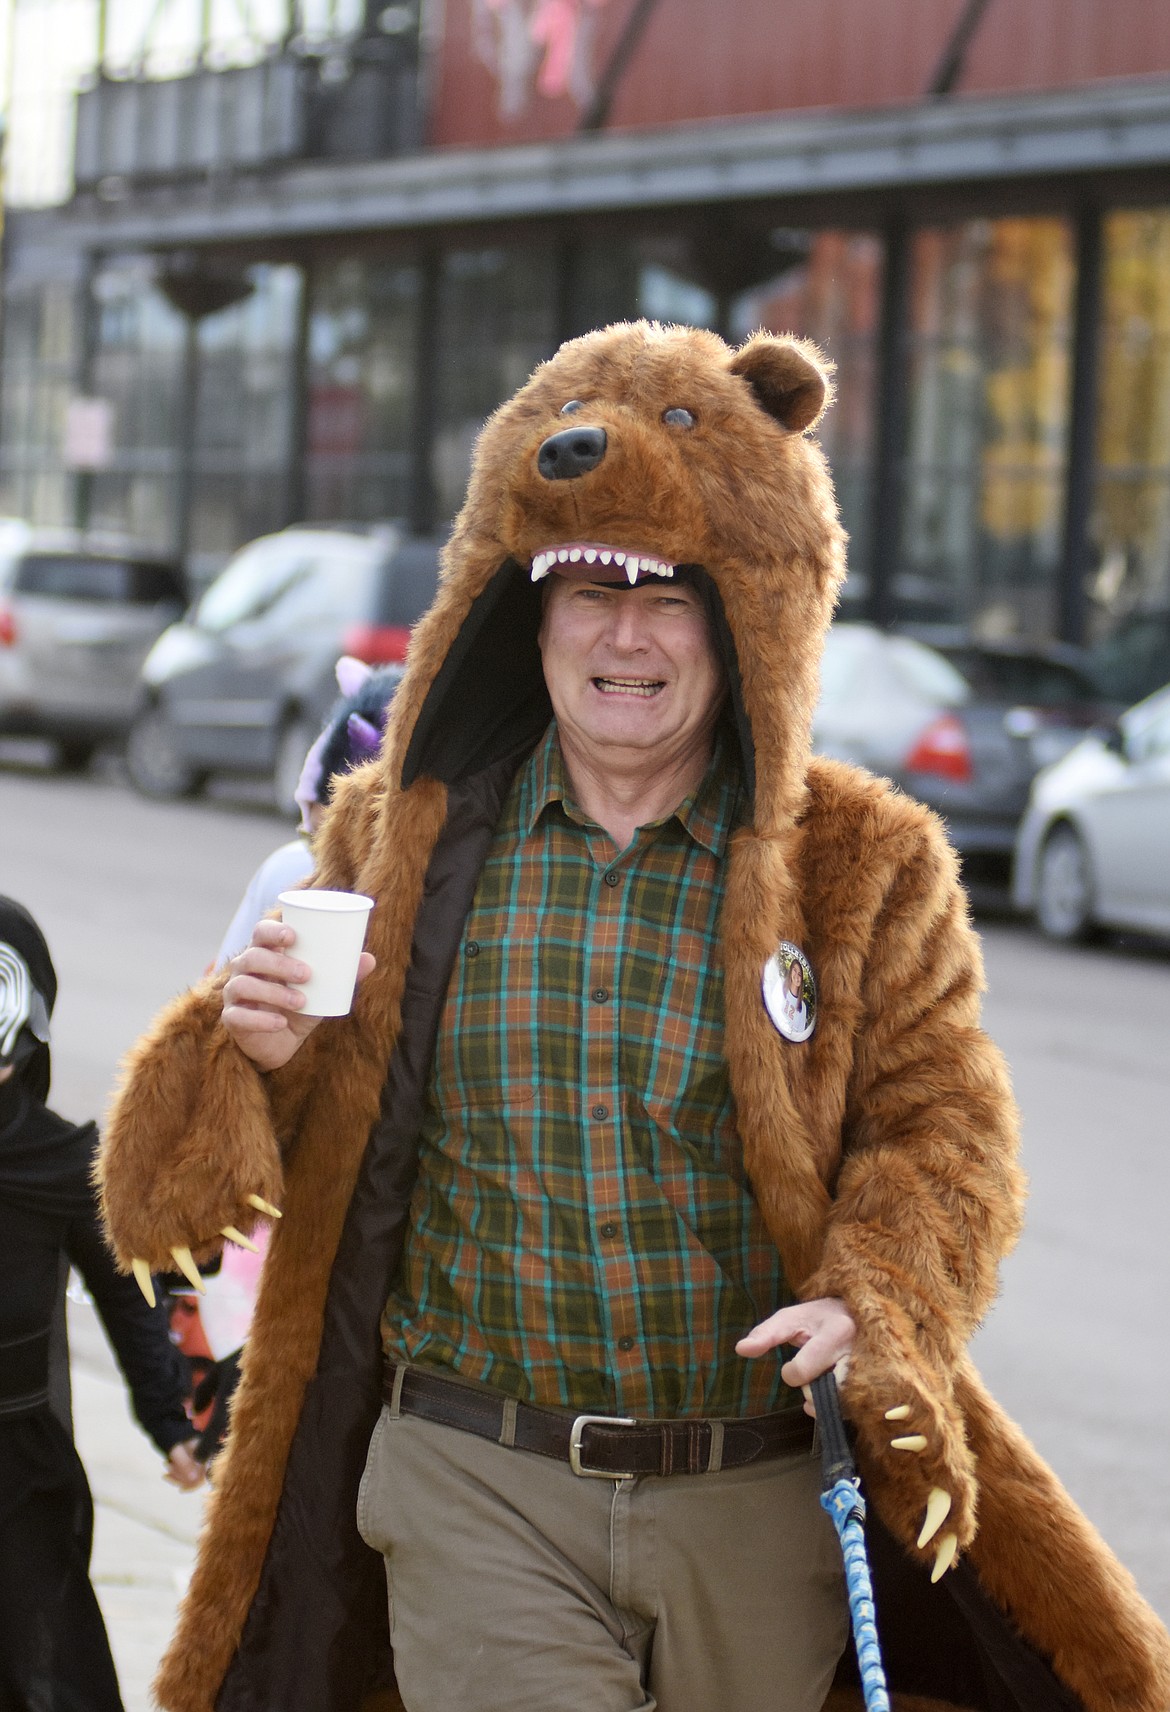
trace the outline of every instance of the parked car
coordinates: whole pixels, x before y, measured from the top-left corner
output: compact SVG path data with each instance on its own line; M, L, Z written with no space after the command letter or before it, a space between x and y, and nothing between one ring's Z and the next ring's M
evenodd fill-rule
M195 794L213 773L270 777L278 804L289 806L304 757L336 695L335 662L345 652L376 665L403 660L412 626L430 603L436 588L440 539L411 536L395 523L367 526L296 526L243 546L208 587L191 613L161 635L142 666L138 708L127 740L126 761L131 782L147 796L165 799Z
M1170 685L1128 710L1113 730L1094 733L1036 779L1017 840L1012 895L1019 909L1034 913L1042 930L1053 939L1068 941L1086 938L1098 927L1129 928L1170 934Z
M65 532L39 530L12 519L0 521L0 734L51 738L64 765L83 766L101 742L123 738L135 713L140 666L156 638L187 607L187 584L177 564L155 553Z
M1108 716L1090 684L1060 652L964 643L950 643L945 653L909 636L887 633L864 623L837 623L829 633L822 670L822 694L814 722L814 745L819 751L856 762L889 778L945 816L953 842L968 862L976 860L1006 879L1016 830L1035 772L1069 750L1092 724Z

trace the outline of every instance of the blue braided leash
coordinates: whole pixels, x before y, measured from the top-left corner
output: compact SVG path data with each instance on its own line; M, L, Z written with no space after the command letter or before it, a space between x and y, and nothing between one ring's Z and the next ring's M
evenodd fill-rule
M850 1613L866 1712L890 1712L890 1700L879 1644L870 1572L864 1538L865 1506L843 1424L835 1380L830 1371L812 1382L811 1388L821 1438L825 1485L819 1500L836 1528L842 1548Z

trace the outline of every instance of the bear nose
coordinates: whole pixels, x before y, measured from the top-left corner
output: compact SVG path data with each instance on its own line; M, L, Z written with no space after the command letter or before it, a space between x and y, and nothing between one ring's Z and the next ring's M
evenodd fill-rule
M546 439L540 447L538 454L538 469L544 478L551 481L574 478L593 470L602 460L606 452L607 438L605 429L583 426L564 430Z

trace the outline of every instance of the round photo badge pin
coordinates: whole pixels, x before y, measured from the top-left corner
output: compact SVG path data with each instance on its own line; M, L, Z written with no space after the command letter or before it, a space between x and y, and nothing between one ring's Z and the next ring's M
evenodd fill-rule
M765 1008L775 1028L787 1040L798 1043L808 1039L815 1027L817 1011L816 985L811 966L805 954L791 942L781 942L777 950L765 963L762 980L762 991Z

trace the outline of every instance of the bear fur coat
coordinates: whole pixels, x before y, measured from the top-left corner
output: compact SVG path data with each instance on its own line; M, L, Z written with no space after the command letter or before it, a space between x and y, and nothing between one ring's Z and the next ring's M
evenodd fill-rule
M538 658L533 559L566 543L602 545L706 571L751 814L731 842L723 923L727 1054L746 1169L791 1284L801 1297L843 1297L859 1328L844 1396L868 1493L879 1624L898 1712L1170 1712L1170 1641L1130 1578L979 1381L965 1345L995 1296L998 1264L1019 1233L1022 1197L1014 1104L1001 1056L979 1028L982 965L952 853L936 818L880 780L810 753L821 651L844 569L844 538L825 461L811 433L829 396L828 367L809 344L758 334L734 352L712 333L635 322L566 343L485 425L433 607L417 627L380 756L342 781L318 842L315 885L364 891L375 899L367 944L378 960L349 1017L323 1022L282 1071L260 1075L220 1024L222 973L175 1000L131 1054L106 1134L99 1182L118 1260L168 1268L173 1244L210 1256L224 1226L251 1227L253 1194L279 1206L228 1443L218 1468L198 1564L155 1690L170 1712L354 1712L367 1699L386 1629L382 1563L358 1538L353 1513L367 1443L380 1406L378 1321L402 1250L433 1040L467 910L507 786L551 716ZM805 950L818 982L818 1027L800 1044L780 1038L761 1002L761 972L782 939ZM536 454L574 402L573 420L605 429L605 457L581 480L545 480ZM936 1544L916 1545L929 1492L947 1491L958 1562L933 1586ZM827 1707L862 1705L848 1653Z

